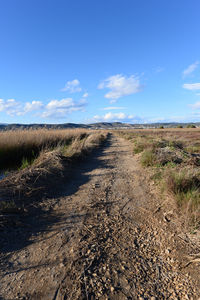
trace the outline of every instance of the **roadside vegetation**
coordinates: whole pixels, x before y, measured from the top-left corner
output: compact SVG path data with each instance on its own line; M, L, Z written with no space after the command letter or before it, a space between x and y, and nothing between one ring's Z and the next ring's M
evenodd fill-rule
M45 151L54 149L59 146L67 146L71 144L74 139L83 139L87 134L87 132L83 130L52 130L40 129L38 130L20 130L4 131L0 132L0 166L1 170L13 169L22 167L23 168L32 163L37 158L41 151Z
M133 143L133 154L138 155L141 165L146 168L151 168L153 174L152 179L159 185L160 189L173 197L176 201L177 206L184 214L187 218L188 223L194 227L200 227L200 129L189 128L191 129L155 130L118 131L117 134L129 140Z
M50 130L40 129L38 130L14 131L0 132L0 163L1 173L6 174L0 181L0 212L6 212L16 210L27 205L29 199L34 197L40 193L41 197L52 192L50 191L66 177L70 176L70 172L72 163L90 153L95 148L99 146L106 139L107 133L99 131L84 130L80 129L60 130Z

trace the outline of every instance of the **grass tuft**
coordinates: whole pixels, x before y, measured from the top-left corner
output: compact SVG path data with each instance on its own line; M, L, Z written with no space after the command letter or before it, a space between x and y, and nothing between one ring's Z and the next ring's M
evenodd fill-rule
M142 166L149 167L149 166L153 166L154 164L155 159L155 155L153 151L151 150L146 150L142 153L141 158L141 162Z
M186 171L180 170L178 172L176 171L169 173L167 177L166 178L166 187L169 192L173 193L177 202L178 207L182 209L187 215L191 223L192 224L196 226L200 220L200 173L196 173L196 174L191 170Z
M200 192L200 178L199 174L193 174L192 172L186 171L180 171L178 172L174 171L176 172L171 172L169 173L166 181L167 183L168 190L173 192L175 195L183 193L187 193L194 190L198 190L198 188Z

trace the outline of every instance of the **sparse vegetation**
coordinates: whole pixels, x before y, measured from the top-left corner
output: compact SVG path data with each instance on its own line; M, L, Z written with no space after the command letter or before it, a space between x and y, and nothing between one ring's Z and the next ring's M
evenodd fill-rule
M152 179L159 184L165 191L173 196L177 203L177 207L184 211L189 219L189 223L199 227L200 223L200 145L199 136L200 132L198 128L193 130L189 129L169 130L164 129L162 132L154 130L132 131L129 132L125 131L118 131L119 135L133 142L133 153L139 155L141 164L144 167L151 167L153 172ZM187 128L194 128L192 124Z

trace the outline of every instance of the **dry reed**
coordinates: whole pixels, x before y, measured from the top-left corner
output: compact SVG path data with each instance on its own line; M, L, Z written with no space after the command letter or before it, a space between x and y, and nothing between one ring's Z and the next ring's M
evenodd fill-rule
M0 169L2 170L15 168L20 166L23 160L28 160L29 162L37 157L42 150L53 149L58 146L65 145L70 145L75 138L81 139L87 135L86 130L79 129L59 130L54 130L41 129L37 130L28 130L8 131L0 132Z

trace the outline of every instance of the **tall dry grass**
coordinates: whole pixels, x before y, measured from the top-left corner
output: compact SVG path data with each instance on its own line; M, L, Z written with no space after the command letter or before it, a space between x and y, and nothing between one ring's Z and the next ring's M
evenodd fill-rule
M81 139L85 137L88 133L88 131L80 129L49 130L45 129L40 129L36 130L26 130L10 131L0 132L0 169L3 170L7 169L20 167L23 161L28 161L30 162L37 157L42 150L54 149L56 147L65 145L66 146L71 144L74 139Z

